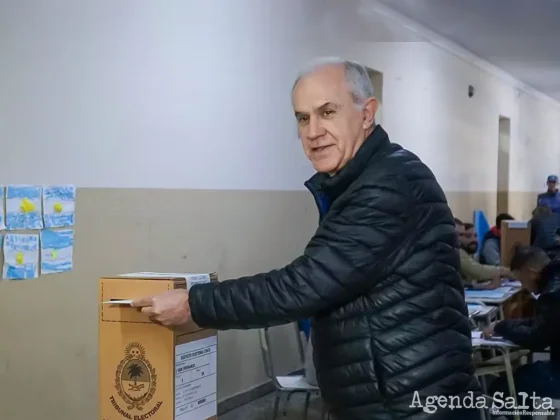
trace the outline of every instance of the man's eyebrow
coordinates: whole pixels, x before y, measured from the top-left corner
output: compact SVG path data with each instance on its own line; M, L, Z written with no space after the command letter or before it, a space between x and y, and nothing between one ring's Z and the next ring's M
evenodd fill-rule
M327 108L331 108L338 109L340 108L340 105L332 102L327 102L315 109L320 111L323 110Z
M328 108L334 108L335 110L340 109L340 105L333 102L327 102L315 108L314 107L314 111L322 111ZM299 111L295 110L295 116L298 117L309 115L309 113L307 112Z

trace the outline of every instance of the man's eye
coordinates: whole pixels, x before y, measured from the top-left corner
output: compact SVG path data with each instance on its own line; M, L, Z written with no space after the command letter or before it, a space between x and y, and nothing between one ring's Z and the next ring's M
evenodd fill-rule
M326 110L323 112L323 116L325 117L329 117L333 115L334 113L334 111L332 110Z
M297 120L299 124L306 123L309 119L309 117L305 116L299 116Z

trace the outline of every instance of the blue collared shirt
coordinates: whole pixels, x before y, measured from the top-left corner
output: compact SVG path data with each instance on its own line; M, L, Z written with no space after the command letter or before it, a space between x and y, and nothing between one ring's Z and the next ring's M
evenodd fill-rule
M548 207L555 213L560 213L560 191L556 190L555 192L549 192L543 193L538 195L537 206L542 207Z

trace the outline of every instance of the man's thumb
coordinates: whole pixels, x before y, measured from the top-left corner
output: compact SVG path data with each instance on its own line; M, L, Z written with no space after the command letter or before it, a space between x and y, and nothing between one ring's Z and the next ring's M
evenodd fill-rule
M145 307L152 306L153 300L153 299L150 295L149 297L145 297L136 299L131 302L131 306L133 307L140 308Z

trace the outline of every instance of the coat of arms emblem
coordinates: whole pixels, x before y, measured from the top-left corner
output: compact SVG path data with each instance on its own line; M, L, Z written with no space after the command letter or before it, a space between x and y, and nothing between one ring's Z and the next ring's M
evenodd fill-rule
M147 358L145 349L139 342L133 342L128 345L125 350L125 357L120 363L117 368L115 379L115 387L119 395L126 404L129 410L134 409L142 411L147 403L152 399L156 390L157 380L156 372Z

